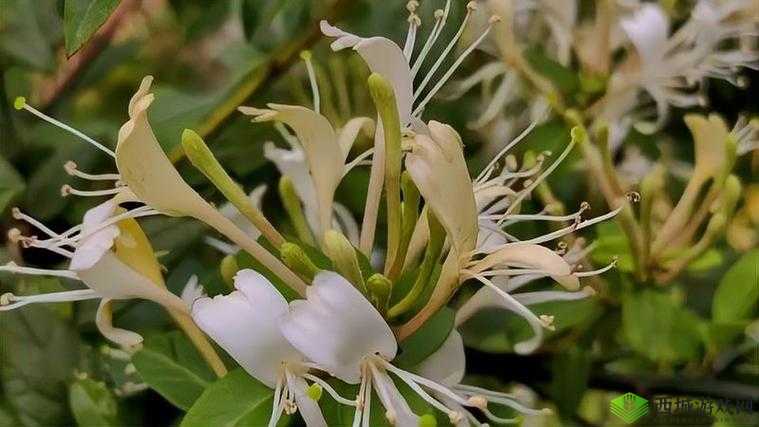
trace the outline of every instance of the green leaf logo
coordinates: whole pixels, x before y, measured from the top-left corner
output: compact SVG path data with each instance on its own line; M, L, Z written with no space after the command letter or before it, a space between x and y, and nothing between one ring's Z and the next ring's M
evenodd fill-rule
M610 403L610 408L611 412L627 424L631 424L649 413L649 401L633 393L627 393L614 399Z

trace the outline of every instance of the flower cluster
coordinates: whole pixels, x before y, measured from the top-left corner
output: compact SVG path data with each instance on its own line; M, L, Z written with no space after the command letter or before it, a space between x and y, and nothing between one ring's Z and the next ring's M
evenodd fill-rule
M372 396L376 391L389 423L404 426L429 425L431 413L416 414L400 389L400 384L457 425L479 425L482 417L497 423L514 422L493 413L490 405L504 405L524 414L542 413L519 402L514 396L463 384L465 363L463 340L455 328L482 308L500 307L526 319L534 335L514 347L518 353L531 353L541 344L545 329L553 329L553 316L535 314L529 307L540 302L580 299L595 294L591 287L582 287L580 279L610 270L615 263L594 271L581 271L579 267L589 250L573 233L618 214L622 207L595 218L583 219L587 203L568 216L523 212L524 202L577 144L585 144L586 130L574 127L565 149L549 163L549 152L526 157L521 166L509 152L532 128L507 144L476 178L469 177L461 136L448 124L421 119L425 107L471 51L482 43L501 17L491 16L486 27L446 71L439 69L474 20L477 4L471 1L460 27L435 58L438 41L449 18L450 4L435 13L435 23L421 50L414 56L419 18L416 14L417 2L410 1L409 31L403 47L384 37L360 37L323 22L320 26L335 50L353 48L372 71L367 83L378 116L351 118L338 129L320 112L319 91L308 54L304 55L314 95L314 108L268 103L267 108L239 107L256 122L273 122L291 148L287 150L268 144L265 152L283 174L277 189L294 232L283 232L268 221L255 200L264 188L248 195L226 173L197 133L185 129L181 143L189 160L221 191L231 204L217 210L186 183L163 152L149 124L147 112L155 96L150 92L151 77L145 78L128 105L129 120L121 127L115 151L18 100L16 105L80 137L115 159L116 173L96 175L79 171L73 162L65 170L76 178L114 183L108 190L86 191L64 186L63 195L111 197L85 214L82 224L59 234L19 210L14 215L47 235L43 239L11 230L10 239L26 247L44 248L71 260L67 270L45 270L6 264L0 270L16 273L59 276L82 281L88 289L32 296L3 295L0 310L14 309L30 303L102 298L97 324L108 339L129 349L139 345L140 335L111 326L110 301L138 297L157 302L182 318L188 316L248 373L275 391L270 425L275 426L282 414L300 413L308 426L327 425L317 401L323 390L341 404L355 407L354 425L369 425ZM226 252L245 251L263 266L262 271L236 270L233 293L208 297L198 282L190 282L181 299L167 291L151 246L135 219L151 215L194 217L219 232L230 243L213 238L212 243ZM416 366L400 368L394 361L404 342L425 328L447 305L466 281L480 288L455 312L456 319ZM348 209L334 201L337 188L348 172L367 163L372 165L361 226ZM508 226L527 221L547 221L561 225L548 234L522 240L508 232ZM362 132L375 140L372 148L351 158L353 143ZM561 290L519 291L542 277L559 283ZM358 387L357 396L343 396L324 378L328 376ZM377 243L379 207L384 197L387 236L381 249ZM554 250L545 244L572 237L572 247L561 241Z

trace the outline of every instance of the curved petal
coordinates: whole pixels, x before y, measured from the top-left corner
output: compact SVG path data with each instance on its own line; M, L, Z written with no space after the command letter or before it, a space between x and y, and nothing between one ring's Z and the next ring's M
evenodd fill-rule
M246 114L255 116L253 121L280 121L293 129L304 151L316 193L319 209L319 217L322 232L329 229L331 225L333 199L334 193L342 178L345 165L345 157L338 141L337 136L332 126L325 117L305 107L276 104L268 104L269 110L241 107L240 111Z
M293 301L290 305L289 313L282 318L281 329L284 336L310 360L315 362L338 378L350 383L358 383L361 377L360 364L364 357L378 353L388 360L393 360L397 351L397 344L392 331L379 313L354 286L341 276L333 272L323 271L316 275L311 286L307 287L307 299Z
M462 381L465 371L466 364L463 341L461 336L456 329L452 329L448 337L444 342L441 347L426 359L414 369L419 375L444 385L451 386L458 384Z
M113 215L117 205L111 200L108 201L88 210L83 217L81 235L90 234L78 243L70 262L69 269L73 271L79 271L89 269L102 258L104 254L112 248L115 240L120 234L119 228L115 225L111 225L98 230L99 226Z
M349 120L338 132L338 143L343 153L344 158L347 158L355 140L358 136L360 131L363 129L366 135L374 136L374 120L367 117L357 117Z
M456 251L460 254L465 254L474 249L478 233L477 210L471 181L463 154L461 139L450 126L432 120L429 124L430 136L417 134L414 140L412 152L406 155L406 167L424 199L444 227ZM456 199L456 203L450 202Z
M192 306L192 317L201 329L226 351L251 375L273 389L284 362L302 362L302 356L281 334L278 327L278 318L287 311L287 303L268 280L253 270L246 269L239 272L235 277L235 286L238 290L227 295L198 299Z
M308 167L303 150L299 148L294 148L289 150L276 147L273 143L267 142L264 146L264 156L269 160L273 162L281 174L291 179L298 195L303 203L306 217L312 230L318 230L318 203L315 186Z
M560 255L545 247L533 244L512 243L487 256L478 262L471 270L478 273L488 270L496 266L509 266L541 270L545 272L567 289L574 290L579 289L579 279L572 274L572 268Z
M329 37L334 37L338 39L330 45L335 51L350 47L357 51L372 72L377 73L390 82L394 90L402 127L410 124L413 104L413 81L410 67L402 50L395 42L383 37L362 38L330 25L327 21L320 21L322 33Z
M147 119L147 110L154 99L153 93L148 93L153 78L149 76L144 78L138 90L129 102L129 119L119 130L116 151L116 164L122 180L140 201L167 215L177 216L188 215L192 216L200 210L206 209L206 203L181 177L159 144Z
M114 327L112 323L112 300L103 298L101 301L96 314L96 325L101 334L111 341L119 345L124 348L131 349L141 344L143 339L140 335L132 331Z

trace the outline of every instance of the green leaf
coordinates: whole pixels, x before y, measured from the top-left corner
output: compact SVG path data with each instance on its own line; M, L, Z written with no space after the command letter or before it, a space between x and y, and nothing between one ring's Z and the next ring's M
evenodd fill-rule
M110 390L101 382L97 382L88 378L81 378L72 383L69 389L69 403L73 414L79 426L88 427L86 426L99 427L114 426L119 425L117 418L118 407L114 398Z
M559 412L564 418L568 418L575 414L587 388L591 365L591 359L589 353L578 347L572 347L553 358L551 366L552 380L550 390L553 401L556 402Z
M741 257L723 276L715 292L712 308L712 317L715 322L725 323L754 317L759 299L759 249L754 249Z
M690 311L682 307L669 295L649 290L636 294L630 294L626 296L623 303L622 320L623 337L634 350L654 361L668 363L684 362L699 357L701 349L701 328L703 321Z
M69 424L70 416L64 397L66 394L66 382L70 377L75 367L78 355L78 336L68 323L46 307L30 305L17 310L0 313L0 377L4 394L20 425L26 427L61 425Z
M10 201L12 201L14 197L22 192L25 186L23 180L10 163L0 156L0 213L5 210Z
M400 344L400 351L397 357L393 361L396 366L403 368L409 368L417 365L423 361L430 355L439 349L450 333L454 326L455 312L451 309L445 306L429 319L423 326L402 342Z
M273 401L273 391L252 377L241 369L236 369L217 381L207 388L187 413L181 423L181 427L231 426L262 426L267 424L270 418ZM289 417L283 416L284 420L280 420L280 426Z
M169 401L183 410L188 410L210 384L214 376L198 352L184 335L177 331L153 337L145 342L144 348L133 356L132 362L146 383Z
M106 21L119 4L121 0L66 0L64 8L64 26L65 46L67 55L70 56L77 52L82 46Z
M617 269L624 272L632 272L634 268L633 256L630 250L629 240L616 222L607 221L596 226L598 236L596 242L596 247L591 254L591 258L595 264L606 265L617 259Z

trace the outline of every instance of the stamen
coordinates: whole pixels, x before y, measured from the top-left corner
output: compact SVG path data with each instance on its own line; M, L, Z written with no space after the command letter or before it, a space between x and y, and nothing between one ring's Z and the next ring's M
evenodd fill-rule
M530 125L515 138L510 142L502 149L499 152L490 162L482 172L478 176L475 180L475 182L482 182L486 180L488 175L490 174L499 160L513 147L521 141L534 129L538 122L535 121L530 123Z
M519 294L514 295L514 298L521 303L527 306L552 301L567 301L583 299L595 295L596 291L592 287L586 286L580 291L575 292L555 291L538 291Z
M412 114L415 117L421 114L426 105L447 81L471 52L475 50L478 45L486 38L490 31L494 22L497 22L498 18L492 16L488 26L481 36L472 43L455 61L442 77L438 81L434 87L428 92L425 98L421 101ZM434 71L431 71L428 75L428 80L433 75ZM414 99L416 100L418 95L415 94ZM422 85L427 85L424 81Z
M313 66L311 59L312 56L310 51L305 50L300 53L300 57L304 60L306 66L309 78L310 85L312 90L313 102L314 106L314 110L318 115L320 112L320 98L318 86Z
M81 290L76 290L24 296L17 296L11 293L7 293L0 296L0 311L6 311L15 309L29 304L38 303L65 302L70 302L91 299L102 298L93 289L83 289Z
M374 154L374 148L370 148L363 152L357 156L351 161L345 165L345 169L343 173L343 178L355 167L363 164L366 159Z
M410 61L413 51L417 32L417 28L421 25L421 20L415 12L419 4L417 0L411 0L407 3L406 7L409 12L408 20L409 26L406 41L404 45L403 51L407 61Z
M64 130L77 136L114 158L116 157L114 152L100 143L78 130L59 121L51 117L28 105L23 97L18 97L14 103L15 109L24 109L45 121L46 121Z
M15 207L12 210L12 215L14 219L20 220L28 223L46 234L51 237L57 237L60 235L55 232L36 219L28 215L23 213L19 208Z
M453 48L461 36L471 16L472 11L476 8L475 2L473 1L468 2L466 7L467 11L465 16L457 32L450 41L428 72L424 79L416 89L413 95L413 99L416 100L429 82L446 57ZM439 31L443 31L441 26Z
M77 165L74 161L67 161L64 165L64 169L68 175L78 177L84 179L96 181L107 180L111 181L112 180L117 181L121 179L120 174L91 174L83 172L78 170Z
M92 191L84 190L79 190L74 188L67 184L66 184L61 187L61 196L66 197L73 194L73 195L85 197L96 197L109 195L113 195L117 194L123 190L120 188L115 188L103 190L96 190Z
M618 257L614 256L612 262L608 265L602 268L596 270L584 272L579 272L573 273L577 277L585 277L597 275L602 274L611 269L615 267L618 261Z
M67 278L75 280L79 280L79 279L75 272L67 270L54 270L25 267L21 267L12 261L4 265L0 266L0 271L4 271L21 274L35 275L59 277Z
M441 33L446 23L449 13L451 4L451 0L447 0L444 10L439 9L434 12L435 23L420 53L416 59L412 67L412 79L416 76L427 55Z
M300 143L296 137L290 133L282 122L277 121L273 123L275 128L285 141L289 144L291 148L296 149L302 149Z
M282 410L282 396L283 380L281 372L277 377L277 381L275 387L273 399L273 403L270 420L269 419L268 427L275 427L278 421L281 416Z
M553 412L548 409L534 409L526 407L517 401L515 395L488 390L480 387L462 384L454 385L454 389L465 394L475 394L483 396L493 403L496 403L508 406L518 411L527 415L545 415Z
M519 195L512 203L506 211L504 218L512 212L527 195L531 193L533 189L549 176L569 154L576 143L576 138L573 137L565 149L557 159L536 179L526 188ZM503 219L499 221L499 223L503 221Z
M625 207L620 205L620 207L603 215L575 224L569 226L552 233L526 241L524 243L538 244L550 241L568 234L614 217Z

